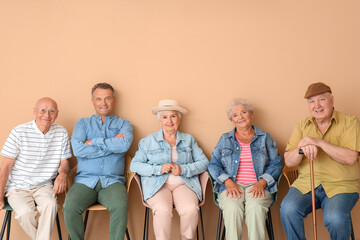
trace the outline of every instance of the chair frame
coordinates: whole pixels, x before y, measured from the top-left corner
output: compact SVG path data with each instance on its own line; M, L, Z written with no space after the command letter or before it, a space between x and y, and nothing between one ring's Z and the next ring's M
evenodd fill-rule
M298 177L299 173L298 171L298 167L291 167L291 168L284 165L282 172L286 179L289 187L290 188L293 183ZM355 240L354 231L351 215L350 214L351 226L351 240Z
M149 218L150 206L144 201L143 192L142 194L141 180L140 176L137 174L135 174L134 178L136 181L139 188L142 203L145 207L144 227L143 234L143 240L148 240L149 230ZM205 203L205 196L207 183L209 179L209 175L207 171L206 171L199 175L200 184L202 189L202 197L203 197L201 202L199 202L199 208L201 227L203 239L204 240L205 240L204 224L203 223L202 210L201 206ZM199 240L198 225L196 231L197 239Z

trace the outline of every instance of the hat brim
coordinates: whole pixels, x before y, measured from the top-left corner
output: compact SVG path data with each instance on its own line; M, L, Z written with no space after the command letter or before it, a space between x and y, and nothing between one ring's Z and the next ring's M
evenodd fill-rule
M159 111L177 111L183 114L186 114L187 112L187 110L186 109L179 106L162 106L160 107L153 107L152 109L152 113L156 115Z

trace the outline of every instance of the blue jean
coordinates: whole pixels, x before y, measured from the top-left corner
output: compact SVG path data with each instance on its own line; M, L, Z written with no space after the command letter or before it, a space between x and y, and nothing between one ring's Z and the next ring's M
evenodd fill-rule
M324 223L330 234L331 240L346 240L350 239L351 231L351 217L350 212L355 205L359 198L359 193L346 193L338 194L330 198L327 197L322 185L319 185L315 190L315 203L316 209L322 208ZM303 194L297 189L290 186L290 190L282 202L280 211L281 215L281 220L287 236L288 240L305 240L305 236L303 219L310 213L312 212L312 207L311 192Z

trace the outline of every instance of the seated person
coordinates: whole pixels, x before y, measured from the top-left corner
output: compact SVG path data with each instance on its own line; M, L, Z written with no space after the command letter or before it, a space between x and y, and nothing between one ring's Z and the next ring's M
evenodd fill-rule
M105 83L98 83L92 89L92 102L96 113L88 118L82 118L78 120L74 128L71 141L74 154L77 158L78 167L76 176L73 184L67 193L63 209L65 224L72 240L84 240L84 225L82 215L88 207L98 202L106 207L110 213L110 240L119 240L124 239L125 232L127 224L127 218L128 200L125 185L124 169L125 163L125 155L131 145L133 138L132 126L129 121L116 116L112 113L115 102L115 96L113 87L109 84Z
M235 99L229 104L227 112L229 120L234 124L235 128L231 131L222 135L212 154L212 158L209 163L209 171L214 180L214 192L218 193L218 198L219 206L223 212L227 240L237 240L241 239L243 222L244 216L248 230L248 239L253 240L258 240L265 239L265 223L266 215L274 199L274 193L277 192L277 182L282 170L281 158L278 152L276 143L267 132L263 131L252 124L254 110L252 105L248 100L240 99Z
M177 101L165 99L159 102L158 106L152 109L152 113L157 115L162 127L159 131L149 135L139 142L139 148L131 162L130 171L138 173L141 177L141 182L144 199L151 207L153 214L153 223L155 235L157 240L171 240L171 228L172 210L174 205L180 217L180 232L182 240L193 239L198 222L199 201L202 200L201 188L198 175L207 170L208 160L191 135L184 133L178 131L182 114L186 114L187 110L178 105Z
M67 159L71 157L70 145L66 129L61 126L54 123L58 115L58 108L56 102L50 98L45 97L38 100L35 105L34 110L35 120L15 127L11 132L1 152L3 157L3 161L0 173L0 209L4 208L4 193L15 213L15 218L30 238L34 240L49 240L52 231L58 208L56 194L63 193L66 189L67 177L69 170L69 164Z
M339 112L334 109L334 97L329 86L321 82L310 84L305 94L310 112L310 116L298 122L287 144L284 156L286 166L291 167L298 166L299 176L290 188L288 193L281 204L281 218L287 237L292 240L305 239L304 225L303 220L312 210L311 186L310 181L310 166L309 161L313 161L314 171L315 203L317 209L322 207L324 223L330 234L331 239L349 239L351 234L351 217L350 213L359 198L359 170L358 163L360 148L360 124L356 117ZM298 153L301 148L303 154Z

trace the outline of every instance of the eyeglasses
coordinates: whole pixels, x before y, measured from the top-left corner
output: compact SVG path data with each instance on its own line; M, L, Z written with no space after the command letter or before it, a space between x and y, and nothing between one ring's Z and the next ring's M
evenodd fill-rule
M42 115L48 113L51 115L55 115L58 111L59 110L51 109L45 109L41 108L43 109L38 109L38 113L40 113Z

